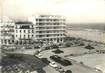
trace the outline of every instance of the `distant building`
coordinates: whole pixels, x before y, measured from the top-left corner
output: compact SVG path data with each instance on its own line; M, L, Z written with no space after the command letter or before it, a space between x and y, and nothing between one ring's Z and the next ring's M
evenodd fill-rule
M15 43L18 44L22 45L25 44L31 44L32 41L34 36L33 32L34 34L33 25L31 22L24 21L26 22L18 21L20 22L15 22Z
M11 19L5 16L6 17L3 17L0 21L0 43L3 47L3 44L5 46L9 46L14 45L14 27L15 25L14 20Z
M63 43L64 42L65 34L65 21L66 21L64 17L56 15L37 15L39 16L35 16L29 17L29 21L33 22L34 26L34 40L41 41L49 44L52 43Z

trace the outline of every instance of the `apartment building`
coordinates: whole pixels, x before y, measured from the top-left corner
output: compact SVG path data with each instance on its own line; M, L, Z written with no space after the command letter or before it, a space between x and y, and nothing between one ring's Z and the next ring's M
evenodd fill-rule
M32 22L33 22L34 26L33 25L34 29L34 37L35 39L33 40L41 41L45 43L50 43L48 44L55 43L57 44L58 43L63 43L64 41L66 29L65 28L66 25L65 24L66 21L64 17L57 15L37 15L35 16L29 17L29 19L28 20Z
M34 36L33 32L34 34L33 25L31 22L23 21L17 21L19 22L15 22L15 43L18 44L22 45L25 44L31 44Z
M3 46L9 46L14 45L14 27L15 25L14 20L13 20L8 17L4 16L0 21L0 38L1 44L0 42L1 46L5 45Z

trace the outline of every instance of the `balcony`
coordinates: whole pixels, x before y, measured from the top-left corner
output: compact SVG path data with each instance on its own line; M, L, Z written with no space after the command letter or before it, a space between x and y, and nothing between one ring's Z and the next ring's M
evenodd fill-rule
M2 29L1 32L14 32L14 29Z
M13 37L11 36L1 36L1 39L13 39Z

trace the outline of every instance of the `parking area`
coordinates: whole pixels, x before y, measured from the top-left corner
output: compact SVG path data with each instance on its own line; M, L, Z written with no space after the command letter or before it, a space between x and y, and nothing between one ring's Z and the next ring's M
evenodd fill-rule
M88 54L89 53L89 49L84 48L84 46L75 46L77 47L73 46L75 47L71 46L73 47L63 48L59 48L59 50L57 49L49 49L41 51L43 48L38 49L34 49L20 50L15 51L15 52L20 53L29 54L37 56L39 58L44 58L44 63L45 62L47 61L45 59L46 59L50 62L47 62L48 64L48 66L50 66L59 72L59 71L63 73L66 73L64 71L70 70L71 71L73 72L71 73L102 73L102 72L96 69L94 69L90 67L89 67L85 64L79 62L81 61L75 60L72 58L78 56L83 56ZM50 57L54 55L56 55L61 57L64 58L68 59L72 64L72 65L65 66L59 63L59 62L52 59ZM95 50L99 48L101 48L97 46L96 45ZM57 53L54 51L59 51L62 53ZM101 47L102 49L104 48L102 47Z

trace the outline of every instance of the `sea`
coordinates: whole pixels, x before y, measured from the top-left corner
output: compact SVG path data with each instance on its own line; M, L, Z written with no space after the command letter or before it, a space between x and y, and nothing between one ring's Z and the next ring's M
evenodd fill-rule
M67 27L72 28L85 29L89 29L98 30L105 31L105 23L81 23L79 24L67 24Z
M76 24L72 25L74 24L70 25L68 25L67 30L67 34L72 37L82 38L85 39L93 41L102 42L100 43L105 43L105 24L80 24L82 25L78 24L74 25Z

